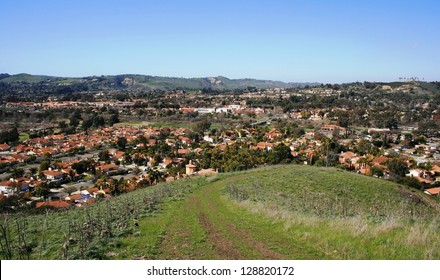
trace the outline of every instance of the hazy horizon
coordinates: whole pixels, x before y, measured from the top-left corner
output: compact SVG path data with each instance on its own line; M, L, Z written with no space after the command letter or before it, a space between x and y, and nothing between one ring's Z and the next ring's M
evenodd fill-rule
M151 74L130 73L108 74L98 74L82 76L73 76L53 75L21 72L13 73L4 72L0 74L19 75L23 74L37 76L43 76L61 78L79 78L92 77L109 76L132 75L140 75L156 77L174 78L189 79L193 79L206 78L215 77L213 78L223 77L232 80L250 79L253 80L263 80L278 81L286 83L314 83L325 84L329 83L334 84L345 84L359 82L393 83L394 82L405 82L412 81L409 79L414 77L403 77L409 80L399 80L399 78L392 80L385 81L373 80L359 80L353 81L333 82L311 81L288 81L269 79L262 78L244 77L232 78L224 75L208 76L189 77L179 76L163 76ZM437 82L440 80L425 80L427 79L421 80L421 79L417 81L424 82Z
M0 8L3 12L0 21L3 31L4 41L0 46L0 72L69 77L116 75L124 73L170 77L213 77L222 76L232 79L246 78L294 82L345 83L359 81L396 82L401 77L416 77L429 81L438 81L440 76L438 47L440 43L440 3L436 1L368 1L359 3L351 1L288 1L278 0L267 3L228 0L217 3L196 0L186 1L169 0L157 2L131 0L122 2L116 1L24 1L1 1Z

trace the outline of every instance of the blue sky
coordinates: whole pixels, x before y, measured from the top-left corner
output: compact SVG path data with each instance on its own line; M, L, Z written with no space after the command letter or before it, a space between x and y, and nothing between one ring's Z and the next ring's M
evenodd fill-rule
M264 1L197 1L193 0L181 1L162 0L154 1L99 1L95 0L49 1L0 0L0 73L23 73L63 76L81 76L134 73L162 76L188 77L225 76L231 78L250 78L308 82L392 81L402 77L419 77L428 80L440 80L440 1L375 1L315 1L311 0L285 1L280 0Z

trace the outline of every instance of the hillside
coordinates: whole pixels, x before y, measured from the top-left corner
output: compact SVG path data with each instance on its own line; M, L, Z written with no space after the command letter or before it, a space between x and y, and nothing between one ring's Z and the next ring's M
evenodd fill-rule
M163 77L144 75L136 75L130 74L110 76L98 76L75 78L57 77L23 74L11 75L5 74L1 74L0 79L0 83L11 87L18 86L23 87L26 83L28 87L46 86L61 87L70 86L73 91L78 89L83 90L110 90L115 89L138 90L151 90L158 89L163 90L180 88L181 89L198 89L209 88L222 90L243 89L248 87L265 88L284 88L299 87L306 84L296 83L287 83L279 81L248 79L229 79L225 77L189 78Z
M289 165L266 167L243 172L219 174L209 177L200 177L185 179L140 190L97 203L87 208L30 217L10 217L2 222L2 226L9 235L2 235L2 258L69 259L233 259L440 259L440 222L437 202L420 193L387 181L329 168Z

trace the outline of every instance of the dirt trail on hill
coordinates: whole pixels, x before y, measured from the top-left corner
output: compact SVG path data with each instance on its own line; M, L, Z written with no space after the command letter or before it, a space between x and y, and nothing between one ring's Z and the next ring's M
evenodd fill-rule
M263 242L254 238L250 232L236 224L227 214L227 208L218 197L219 194L213 192L213 187L207 187L202 190L193 194L187 199L182 207L182 211L176 213L175 221L168 228L160 244L161 252L158 259L205 259L207 258L220 259L287 259L284 255L271 249ZM192 216L197 217L194 219L190 219L193 227L198 227L206 234L200 249L193 250L190 254L185 253L191 244L192 233L185 224L183 215Z

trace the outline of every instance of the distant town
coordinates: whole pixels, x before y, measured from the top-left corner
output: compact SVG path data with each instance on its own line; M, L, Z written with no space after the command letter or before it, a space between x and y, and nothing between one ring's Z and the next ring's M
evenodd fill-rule
M289 88L258 88L249 86L242 89L227 89L205 88L198 90L185 89L151 90L67 90L57 93L40 90L34 85L23 83L22 88L32 88L33 92L14 94L9 89L2 92L0 102L1 129L0 140L0 199L1 211L39 211L34 209L84 207L97 201L141 188L146 188L163 181L171 181L189 177L244 170L266 165L283 164L313 165L337 168L394 181L422 191L428 196L438 197L440 193L440 84L414 81L391 83L364 83L306 85ZM67 84L58 84L56 88L66 89ZM129 84L134 82L127 80L122 81Z

